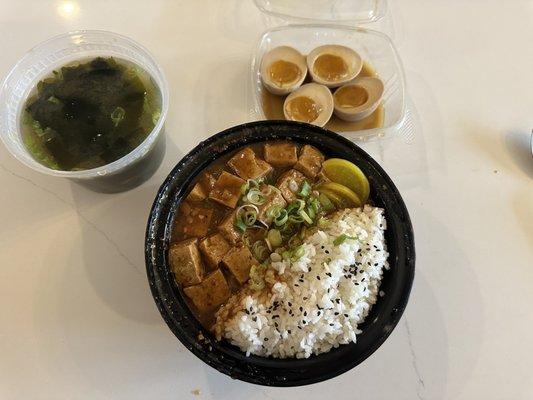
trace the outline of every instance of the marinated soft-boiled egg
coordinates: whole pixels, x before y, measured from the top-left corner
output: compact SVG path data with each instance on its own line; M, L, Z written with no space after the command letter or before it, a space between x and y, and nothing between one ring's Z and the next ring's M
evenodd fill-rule
M298 89L290 94L285 100L284 105L284 114L286 119L290 120L310 123L321 127L325 125L331 117L333 110L333 97L330 91L326 86L314 83L309 83L302 86Z
M262 81L267 90L273 94L278 95L285 95L299 88L303 82L307 74L307 67L305 57L294 48L287 46L278 46L267 53L262 57L260 72Z
M356 79L352 82L340 87L335 91L333 96L334 100L334 112L337 117L347 121L357 121L362 119L373 113L381 102L383 96L384 88L383 82L379 78L373 77L362 77Z
M313 81L325 85L330 88L338 87L354 79L360 72L363 66L363 62L359 54L352 49L341 45L325 45L316 48L310 52L307 58L307 66Z

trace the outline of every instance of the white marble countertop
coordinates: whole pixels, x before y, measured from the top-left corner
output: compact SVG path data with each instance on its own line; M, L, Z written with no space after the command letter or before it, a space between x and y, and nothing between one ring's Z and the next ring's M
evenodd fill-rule
M149 181L129 192L111 195L92 192L74 183L38 174L18 163L0 146L0 399L18 399L318 399L533 399L533 312L533 161L527 147L533 122L533 1L453 0L444 1L394 0L388 17L377 26L393 37L405 65L414 137L396 139L383 146L364 145L394 178L410 210L416 232L417 272L410 302L401 322L383 346L359 367L330 381L306 387L286 389L264 388L232 380L205 365L183 347L164 324L150 295L144 270L143 245L146 218L156 190L173 165L201 139L248 119L246 91L250 54L255 42L268 23L249 0L155 1L103 1L1 0L0 5L0 75L4 75L28 48L53 35L80 28L112 30L132 37L150 49L166 71L172 100L167 123L167 152L161 167Z

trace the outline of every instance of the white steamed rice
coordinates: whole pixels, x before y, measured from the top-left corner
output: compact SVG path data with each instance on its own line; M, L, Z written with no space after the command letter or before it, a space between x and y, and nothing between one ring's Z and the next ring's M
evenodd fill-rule
M305 254L297 261L283 260L280 255L275 253L271 255L271 265L265 279L270 283L263 291L255 292L247 288L234 296L218 311L215 331L219 338L225 338L248 355L270 356L280 358L306 358L313 354L323 353L340 345L356 341L356 335L361 332L358 328L379 296L379 288L384 268L388 269L386 246L384 236L386 225L383 209L365 205L364 208L342 210L332 217L332 223L307 237L303 245ZM359 238L346 240L336 247L332 242L342 234Z

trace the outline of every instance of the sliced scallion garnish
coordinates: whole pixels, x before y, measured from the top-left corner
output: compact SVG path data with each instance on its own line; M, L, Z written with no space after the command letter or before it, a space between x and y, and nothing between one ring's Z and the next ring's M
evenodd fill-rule
M338 246L343 243L347 240L358 240L358 238L353 236L351 236L344 234L340 234L333 242L334 246Z
M301 188L298 194L299 196L304 197L308 197L311 191L311 185L305 180L302 184Z
M272 229L268 231L267 238L272 247L277 247L281 246L283 240L280 231L276 229Z

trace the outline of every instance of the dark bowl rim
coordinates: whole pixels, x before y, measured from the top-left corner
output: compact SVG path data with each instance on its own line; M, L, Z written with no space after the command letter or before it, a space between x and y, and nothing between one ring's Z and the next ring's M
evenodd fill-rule
M191 352L208 365L233 378L259 385L285 387L306 385L320 382L342 374L353 368L365 360L377 350L384 342L397 325L407 305L414 279L415 267L415 258L414 235L412 225L407 208L398 190L388 175L378 163L359 146L338 134L310 124L288 121L275 121L271 120L247 123L231 127L211 136L197 145L180 160L172 170L159 188L150 212L146 229L145 246L145 256L147 275L152 295L161 314L168 327L174 334ZM407 252L405 267L406 275L401 295L388 322L388 331L383 333L377 340L372 341L372 345L360 352L358 358L352 362L337 366L317 376L309 377L300 377L295 380L279 381L272 381L267 378L250 377L248 373L237 372L235 367L227 367L220 360L224 359L223 355L215 361L198 345L198 339L193 343L185 336L180 325L174 323L155 284L155 264L153 255L156 243L162 241L155 236L156 228L160 227L159 214L162 205L171 200L170 186L180 173L183 166L196 157L208 150L210 146L225 138L245 129L266 127L289 127L296 130L300 129L314 135L326 135L331 139L348 148L358 153L366 162L380 173L380 179L384 179L388 189L396 200L403 219ZM280 370L298 368L298 364L304 364L309 360L321 358L327 358L329 354L339 350L335 348L329 352L306 359L295 359L283 360L252 356L246 359L260 366L276 362L279 366ZM240 141L243 143L228 152L248 143L261 142L268 139ZM166 232L168 230L168 212L163 223ZM244 357L244 353L237 349L232 352L240 354L240 358ZM190 314L189 318L193 315L187 308L185 312ZM274 140L284 140L275 137ZM223 152L216 157L223 156Z

